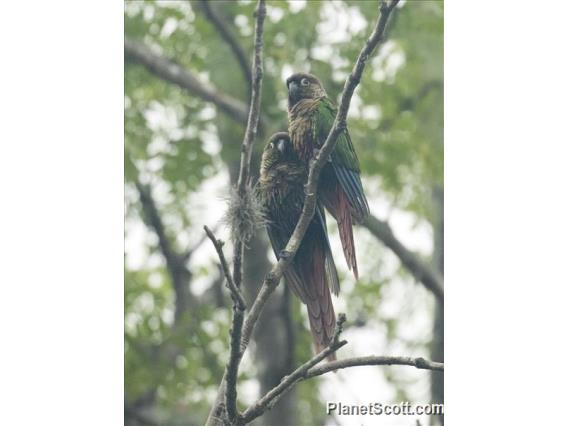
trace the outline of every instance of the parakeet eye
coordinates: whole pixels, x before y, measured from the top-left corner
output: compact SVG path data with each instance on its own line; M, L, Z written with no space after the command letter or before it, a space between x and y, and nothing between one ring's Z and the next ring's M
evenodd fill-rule
M310 84L307 78L302 78L302 80L300 82L301 85L304 86L308 86Z

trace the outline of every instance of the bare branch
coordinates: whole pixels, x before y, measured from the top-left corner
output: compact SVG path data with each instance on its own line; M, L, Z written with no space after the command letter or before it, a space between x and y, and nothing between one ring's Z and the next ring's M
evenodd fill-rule
M248 113L248 108L246 104L241 101L221 92L210 84L201 81L190 71L185 69L171 60L160 55L144 44L127 38L125 38L124 45L126 59L140 63L149 71L158 77L175 84L192 94L206 101L211 102L233 119L239 122L243 122L247 119Z
M381 241L396 254L404 266L411 272L413 276L435 295L438 300L443 303L443 279L441 275L427 264L421 260L419 256L409 250L396 238L387 222L380 220L370 214L363 224L375 237Z
M246 129L242 145L239 174L237 185L237 194L243 203L251 202L247 194L249 188L250 165L252 148L258 128L259 121L263 72L263 41L264 21L266 14L265 0L258 0L257 7L255 13L256 18L255 31L254 53L252 67L252 76L251 99ZM229 422L234 423L238 417L237 404L237 380L240 361L242 357L241 347L242 329L244 318L244 311L234 307L231 334L230 357L226 372L225 404ZM233 263L233 276L235 288L240 288L242 279L242 261L244 250L244 239L236 242L235 253Z
M252 84L252 75L247 56L243 48L237 39L231 31L227 23L219 16L211 5L209 0L200 0L201 7L205 13L207 18L215 27L222 38L229 46L237 61L245 79L249 86Z
M327 348L296 369L293 373L283 378L281 382L249 407L245 411L239 419L239 423L244 424L248 423L260 416L267 410L271 409L282 396L299 382L308 379L324 374L328 372L350 367L360 366L385 365L400 365L413 366L419 369L425 369L439 371L443 371L444 365L440 363L429 361L423 358L376 356L361 357L329 362L323 365L317 366L321 361L347 343L345 340L340 341L339 338L343 330L343 325L346 319L345 314L339 314L336 329L333 340Z
M161 216L152 194L150 186L141 184L137 179L135 185L138 191L144 222L157 234L159 250L164 258L174 294L174 321L171 328L172 335L180 335L187 331L187 323L182 320L187 317L187 313L197 302L190 291L190 286L192 274L185 265L184 257L176 251L168 236ZM172 365L177 356L181 353L181 349L175 340L166 339L156 344L152 344L148 349L152 357L163 358L166 365ZM133 403L125 404L125 415L135 416L139 409L138 404L149 404L154 403L157 393L157 385L152 387L140 398ZM156 424L150 421L143 424ZM137 419L142 425L142 418ZM145 350L145 348L139 348L135 350ZM128 414L126 408L130 409Z
M352 358L334 361L319 365L318 363L325 358L324 353L328 355L347 343L346 341L333 340L335 341L324 351L297 369L290 375L285 377L281 383L252 405L243 413L242 418L243 423L247 423L262 415L265 411L269 409L277 402L280 397L294 386L301 381L322 375L329 372L351 367L362 366L391 365L411 366L421 369L444 372L444 364L427 360L423 358L398 357L388 356L372 356Z
M340 342L339 338L342 331L345 318L345 314L340 314L338 320L337 329L332 342L326 349L295 370L294 372L287 376L275 387L245 410L240 419L243 424L248 423L260 416L267 410L272 408L279 398L283 395L299 382L305 380L333 371L345 368L360 366L389 365L397 365L412 366L416 368L443 372L444 368L444 364L430 361L420 357L418 358L386 356L372 356L352 358L341 360L332 361L321 365L317 365L326 357L330 354L336 351L348 342L344 340Z
M207 236L212 242L216 250L221 263L221 266L227 281L227 286L229 289L234 302L240 310L246 310L246 304L243 297L240 292L240 291L235 285L228 265L224 255L222 247L223 247L224 243L223 241L217 239L211 230L206 226L203 227Z
M241 422L248 423L261 415L268 409L272 407L282 395L293 387L296 383L304 378L309 370L320 362L343 346L347 344L346 340L338 340L343 329L343 325L346 319L345 314L340 314L338 317L336 331L333 339L329 346L302 365L289 375L283 378L281 382L264 396L251 405L242 415Z
M225 406L226 405L227 414L231 422L234 422L238 415L237 404L237 383L239 363L242 356L239 349L242 331L242 327L244 318L244 312L234 307L233 310L233 316L232 327L230 333L231 338L230 343L230 358L226 370Z
M394 356L366 356L333 361L313 368L308 371L304 378L307 379L322 375L328 372L350 367L361 366L386 365L393 365L412 366L420 369L424 369L436 371L444 371L444 364L442 363L430 361L423 358L398 357Z
M259 0L256 11L255 44L255 48L252 67L253 71L253 76L251 92L251 102L244 139L242 144L241 159L237 188L240 195L242 195L248 182L250 171L250 167L252 147L257 133L260 116L260 108L263 71L263 65L262 61L263 51L263 41L264 19L266 15L266 8L264 0Z
M165 261L168 272L170 276L175 296L174 317L174 325L176 328L180 325L180 321L194 301L189 290L189 285L191 278L191 272L186 268L183 256L176 251L166 233L166 231L158 209L152 196L150 187L141 184L136 180L135 184L138 191L143 212L147 223L154 231L158 237L158 244Z
M189 248L186 251L182 256L184 263L190 260L191 257L196 250L198 250L208 237L208 235L207 234L203 234L199 240ZM221 222L219 222L212 228L211 232L214 233L218 230L221 224Z

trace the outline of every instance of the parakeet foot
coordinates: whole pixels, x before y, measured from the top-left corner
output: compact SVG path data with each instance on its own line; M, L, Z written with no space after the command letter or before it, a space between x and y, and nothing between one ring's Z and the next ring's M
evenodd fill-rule
M279 257L285 259L287 259L291 257L291 252L285 250L281 250L279 253Z

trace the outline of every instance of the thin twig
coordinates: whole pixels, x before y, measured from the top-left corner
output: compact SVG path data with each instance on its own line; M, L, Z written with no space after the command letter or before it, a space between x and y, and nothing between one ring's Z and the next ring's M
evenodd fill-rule
M322 365L318 365L321 361L347 343L345 340L340 341L339 338L343 330L343 325L346 318L344 314L339 314L336 329L333 340L327 348L299 367L291 374L283 378L281 382L262 397L245 410L239 420L239 424L245 424L250 422L263 414L274 406L280 398L294 386L301 381L325 374L329 372L351 367L360 366L387 365L400 365L411 366L421 369L425 369L437 371L443 371L444 367L443 363L434 362L421 358L400 357L386 356L372 356L353 358L329 362Z
M194 252L200 248L202 244L206 241L208 237L207 234L205 234L201 236L201 237L198 241L189 248L186 251L182 256L184 262L185 262L189 261ZM211 231L213 233L217 232L221 224L221 222L219 222L215 225L214 225Z
M227 286L229 289L234 302L235 302L240 310L246 310L246 304L242 295L240 291L236 286L234 282L227 262L222 249L224 242L217 239L211 230L206 226L203 227L207 236L212 242L217 252L221 265L223 271L227 281Z
M252 68L253 76L251 92L251 103L248 116L247 125L241 151L241 158L237 188L240 195L243 195L246 186L249 182L251 156L252 148L258 128L260 113L260 108L263 72L263 65L262 61L263 53L263 42L264 20L266 13L266 9L265 0L259 0L255 13L256 17L255 36L255 46Z
M340 314L338 317L336 330L332 341L329 346L302 365L289 375L283 378L282 381L265 395L250 406L242 415L241 422L248 423L263 414L266 410L271 408L277 401L278 399L294 386L294 384L303 379L310 369L343 346L347 344L346 340L339 340L346 318L344 314Z
M421 369L437 371L444 371L444 364L442 363L430 361L423 358L400 357L392 356L367 356L363 357L357 357L333 361L313 368L308 371L304 379L308 379L314 377L330 372L345 368L359 366L390 365L412 366Z
M344 341L335 341L327 349L329 352L324 351L297 369L290 375L285 377L281 383L252 405L243 413L241 421L247 423L262 415L266 410L271 409L281 396L287 392L294 386L301 381L309 379L333 371L345 368L360 366L393 365L413 366L419 369L426 369L436 371L444 371L444 363L434 362L421 358L378 356L359 357L329 362L321 365L316 365L326 357L321 355L332 353L348 342ZM311 363L312 367L305 368Z
M264 21L266 14L265 0L259 0L255 13L256 18L255 31L254 53L252 67L252 77L251 99L246 129L242 145L239 174L237 185L237 192L240 199L245 203L248 197L251 154L259 123L263 70L262 60L263 56L263 41ZM242 357L241 347L242 329L244 318L244 310L234 309L231 333L230 356L226 371L225 401L227 415L231 423L235 423L238 415L237 404L237 380L240 361ZM240 289L242 278L242 262L244 251L244 240L236 242L233 264L233 278L235 287Z

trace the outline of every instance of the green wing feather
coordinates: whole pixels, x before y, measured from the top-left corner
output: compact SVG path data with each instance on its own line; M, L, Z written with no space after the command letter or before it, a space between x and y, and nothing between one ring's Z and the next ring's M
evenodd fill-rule
M331 163L336 176L348 198L353 213L358 222L362 222L369 213L369 207L364 192L360 176L360 170L359 161L347 129L346 129L338 136L338 140L334 150L331 154ZM323 98L319 103L318 107L314 115L313 126L314 138L318 146L322 146L332 127L337 112L332 102L327 98Z
M350 137L346 129L338 136L338 140L335 148L331 155L332 161L341 164L342 166L358 173L360 172L359 161ZM320 146L324 143L326 138L330 131L336 116L337 112L336 108L328 98L325 98L320 101L315 117L316 125L315 127L317 144Z

